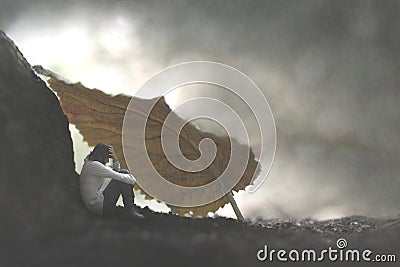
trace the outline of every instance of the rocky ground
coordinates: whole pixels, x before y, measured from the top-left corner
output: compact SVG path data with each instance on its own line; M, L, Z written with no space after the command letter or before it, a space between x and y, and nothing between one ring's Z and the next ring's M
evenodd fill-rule
M77 183L77 175L74 170L72 144L68 129L68 122L60 107L57 98L35 74L15 45L4 33L0 32L0 123L0 138L2 146L0 176L0 234L1 238L0 257L0 266L233 266L276 265L277 262L258 262L256 253L266 245L272 249L325 249L330 246L336 248L338 238L345 238L349 248L369 249L376 253L396 254L399 262L400 224L398 219L378 219L355 216L331 221L297 220L259 220L242 223L235 220L217 217L213 218L191 219L168 214L154 213L146 209L142 211L146 216L145 220L110 219L91 215L84 208L80 200ZM343 262L336 262L338 266L348 265ZM331 265L328 261L321 266ZM391 264L378 264L386 266Z
M330 247L337 249L336 241L340 238L345 238L349 249L369 249L375 253L394 254L399 258L399 236L400 224L398 220L383 220L356 216L320 222L308 220L282 221L273 220L242 223L232 219L220 218L211 218L195 219L179 217L174 215L154 213L148 210L143 210L146 220L110 219L89 215L85 218L72 217L65 228L32 238L28 238L13 249L23 252L24 257L12 258L12 253L7 253L8 259L16 266L46 266L49 262L57 266L134 266L139 264L143 266L247 266L278 265L276 258L274 262L261 262L257 260L257 251L267 245L271 249L302 250L311 248L319 251ZM358 264L342 262L331 263L325 260L323 266L334 264L340 266L352 266ZM386 262L384 266L398 266Z

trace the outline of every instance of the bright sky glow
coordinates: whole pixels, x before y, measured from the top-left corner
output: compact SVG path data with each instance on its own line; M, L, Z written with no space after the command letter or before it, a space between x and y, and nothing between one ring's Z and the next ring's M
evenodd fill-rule
M112 94L124 93L132 96L136 89L149 77L162 68L149 56L144 54L139 41L135 36L134 28L128 20L119 16L105 23L100 24L94 33L84 26L85 24L75 20L61 25L37 25L38 31L26 31L23 22L16 22L7 32L17 43L24 55L32 65L40 65L53 71L73 82L81 82L89 88L97 88Z

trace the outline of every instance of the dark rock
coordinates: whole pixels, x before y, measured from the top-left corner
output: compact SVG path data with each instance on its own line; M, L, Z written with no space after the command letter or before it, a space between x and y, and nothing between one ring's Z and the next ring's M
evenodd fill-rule
M36 240L50 235L67 227L69 218L76 213L85 216L86 213L81 204L77 185L78 177L74 170L72 145L66 117L60 107L57 97L33 71L28 63L12 41L4 33L0 31L0 137L1 143L0 174L1 184L0 188L1 230L2 240L9 239L9 247L15 242L18 246L25 240Z

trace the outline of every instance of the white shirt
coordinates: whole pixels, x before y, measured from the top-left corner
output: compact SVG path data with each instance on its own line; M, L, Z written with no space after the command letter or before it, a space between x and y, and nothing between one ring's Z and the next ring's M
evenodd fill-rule
M114 162L113 169L107 167L100 162L96 161L87 160L83 166L79 179L81 196L86 207L91 211L97 214L103 214L103 203L104 199L102 186L106 178L114 179L130 184L134 185L136 182L135 178L130 174L119 173L120 165L118 161Z

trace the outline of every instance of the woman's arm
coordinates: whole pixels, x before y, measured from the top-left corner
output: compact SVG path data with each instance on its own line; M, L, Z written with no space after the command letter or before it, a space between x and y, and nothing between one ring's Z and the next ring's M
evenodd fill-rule
M96 176L100 177L109 178L117 180L133 185L136 183L136 179L130 174L126 174L120 173L109 168L108 168L101 163L96 161L93 166L94 167L93 174Z
M113 160L113 168L112 169L117 172L121 171L120 170L120 164L118 160L117 161Z
M118 173L120 170L120 165L119 160L116 155L114 151L112 146L110 146L109 150L111 158L112 156L113 162L113 170L117 171Z

